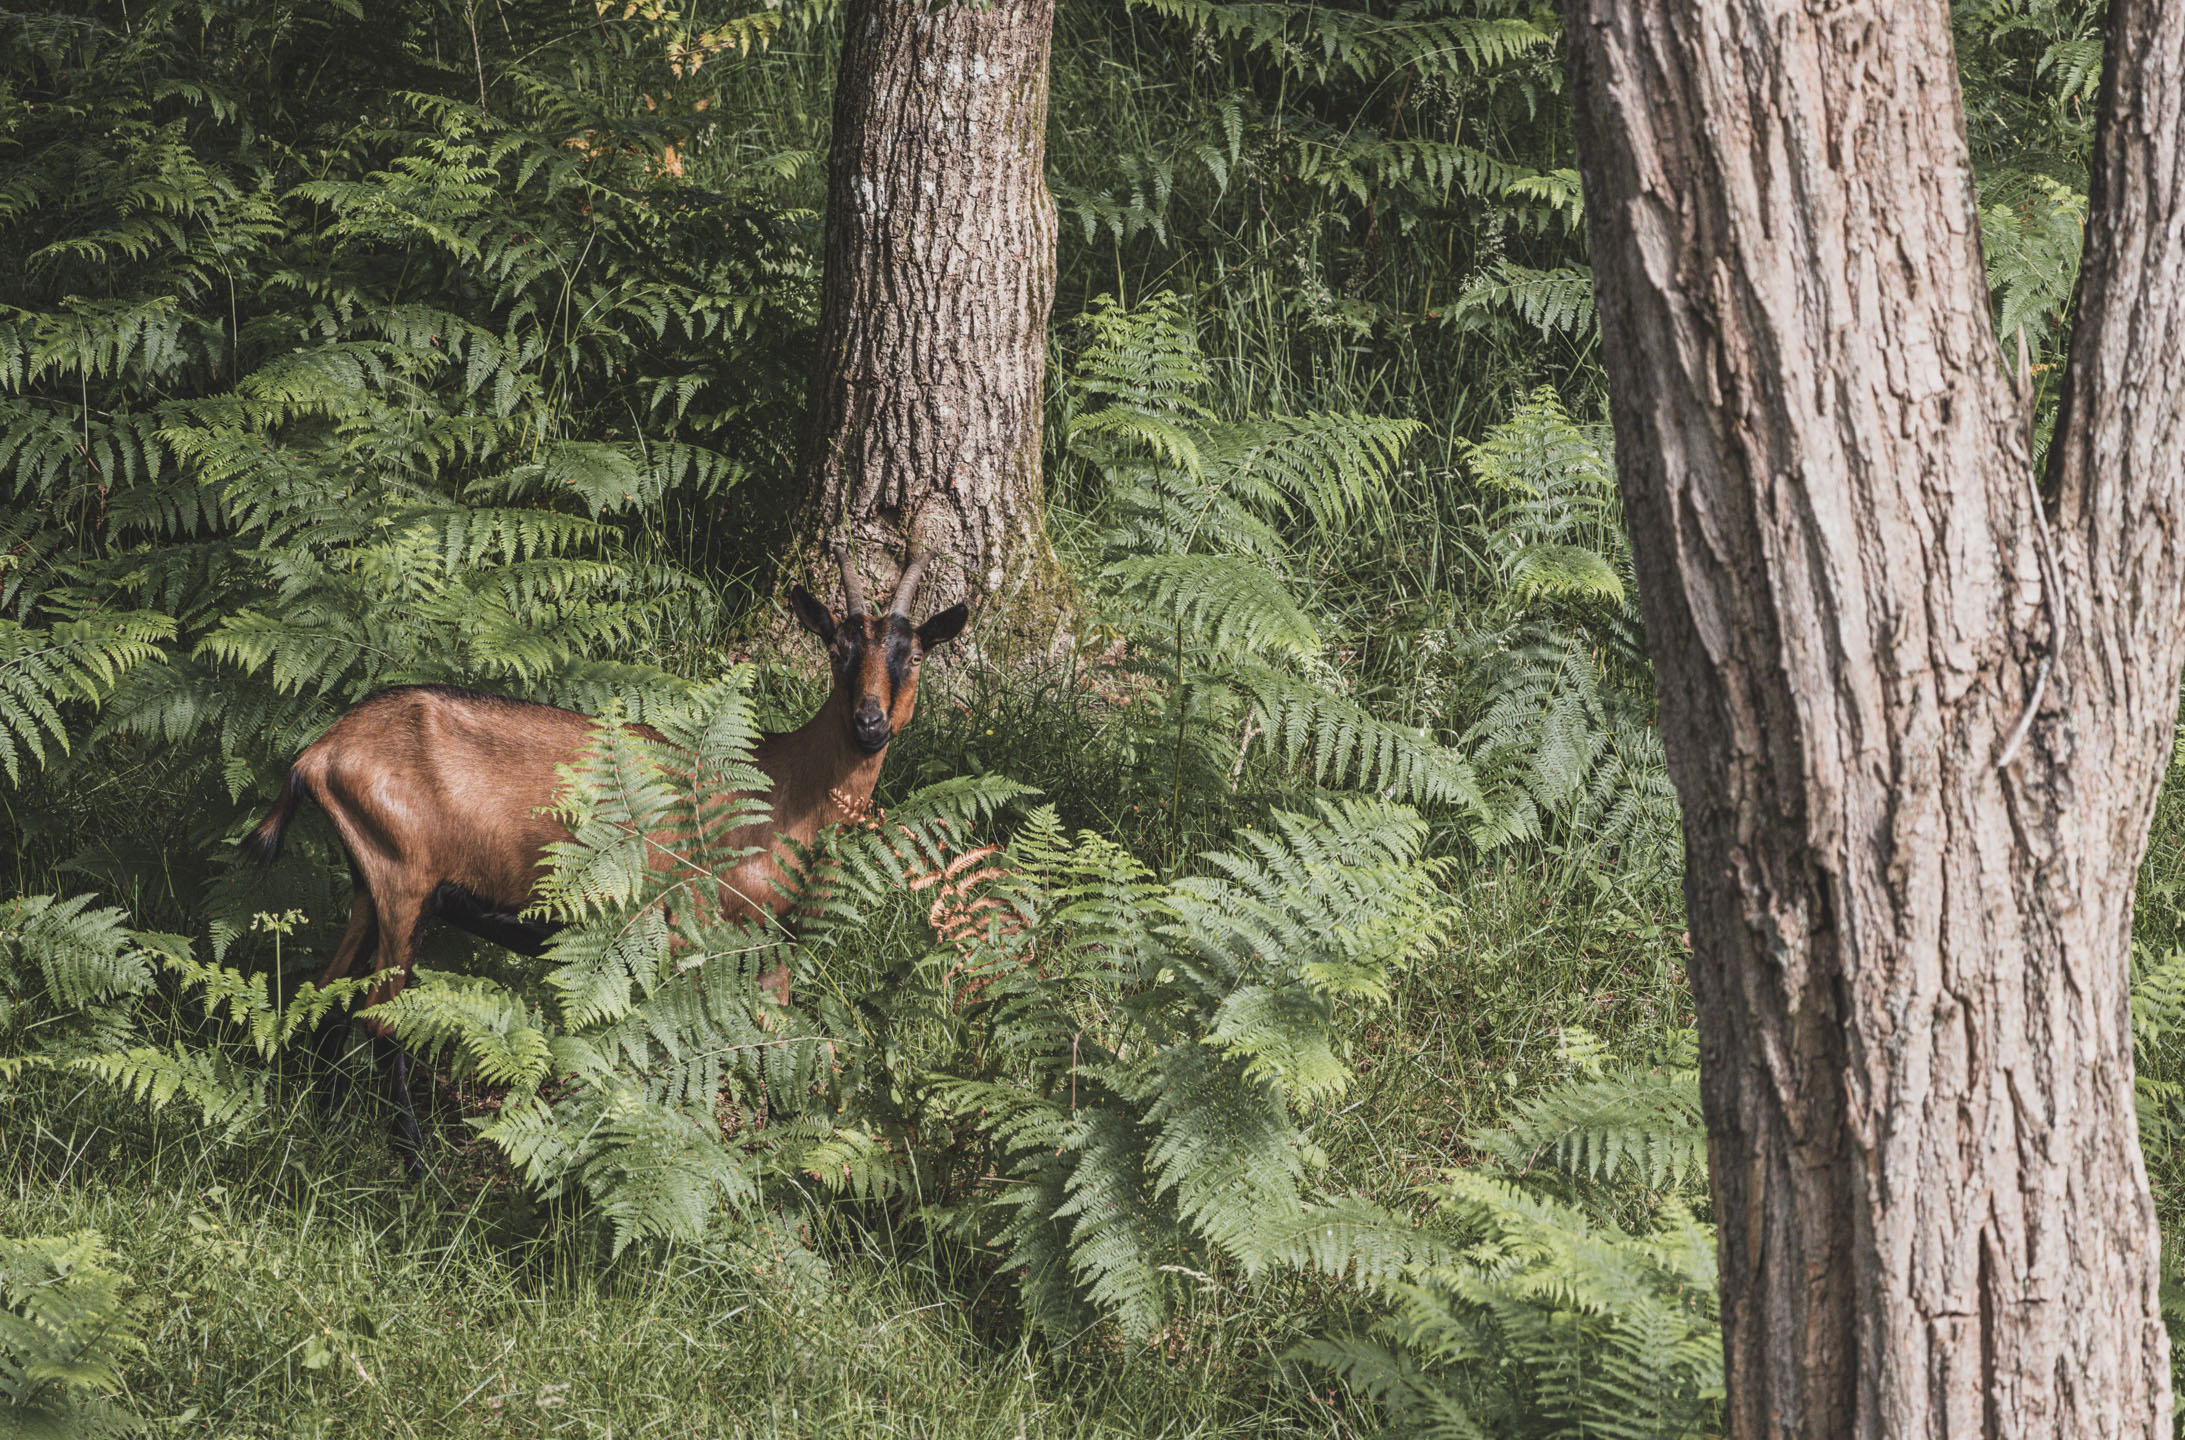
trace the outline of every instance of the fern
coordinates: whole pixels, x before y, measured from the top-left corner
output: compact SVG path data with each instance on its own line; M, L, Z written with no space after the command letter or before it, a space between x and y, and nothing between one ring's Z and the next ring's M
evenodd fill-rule
M197 960L183 937L129 929L119 909L90 909L88 897L26 896L0 902L0 1042L0 1080L53 1070L95 1080L158 1110L180 1099L195 1107L204 1124L235 1138L282 1100L281 1060L299 1036L313 1032L335 1006L350 1004L371 986L368 976L300 989L284 1002L275 1000L269 976ZM144 1006L161 998L160 973L201 1012L208 1034L149 1044L143 1031Z
M1107 580L1116 604L1110 623L1132 634L1141 674L1165 683L1164 704L1148 728L1177 737L1178 764L1189 749L1213 776L1251 748L1305 770L1316 785L1356 785L1419 801L1477 803L1477 790L1464 761L1410 727L1389 722L1327 684L1328 637L1286 572L1296 564L1285 532L1307 525L1334 532L1363 510L1378 507L1414 425L1353 415L1285 416L1217 424L1200 398L1210 381L1175 296L1157 295L1131 311L1102 299L1088 314L1089 341L1072 373L1072 449L1102 475Z
M1245 556L1174 554L1125 556L1111 563L1104 572L1122 594L1140 600L1149 610L1174 615L1194 639L1221 652L1288 657L1313 657L1322 647L1321 636L1284 584L1262 565Z
M1483 547L1492 570L1491 605L1472 619L1447 653L1463 667L1452 679L1450 711L1472 716L1458 737L1483 797L1472 836L1485 849L1539 841L1651 865L1672 855L1678 811L1652 716L1651 683L1613 471L1600 435L1575 424L1552 391L1541 390L1466 453L1472 475L1489 502Z
M1293 3L1218 3L1214 0L1138 0L1146 9L1236 38L1252 48L1269 50L1312 67L1321 75L1343 69L1374 73L1393 65L1412 64L1481 69L1551 46L1555 35L1522 18L1436 16L1429 7L1412 7L1399 19Z
M1952 9L1978 198L1981 236L1996 327L2008 365L2021 337L2027 344L2036 399L2035 463L2039 464L2058 383L2082 240L2102 40L2100 9L2069 0L1975 0Z
M128 1284L100 1234L87 1231L64 1236L0 1237L0 1424L21 1440L70 1440L136 1429L139 1423L111 1400L123 1389L123 1366L141 1343L123 1294Z
M2008 344L2021 330L2036 351L2056 346L2076 282L2087 206L2086 196L2040 173L1996 177L1983 187L1980 221L1990 292L1996 304L1996 329Z
M1700 1113L1696 1071L1625 1070L1576 1080L1521 1103L1496 1131L1485 1137L1484 1151L1515 1171L1545 1163L1574 1176L1604 1182L1634 1179L1654 1189L1690 1187L1705 1176L1706 1136Z
M1277 814L1272 831L1245 831L1235 848L1207 856L1208 872L1157 886L1130 857L1089 833L1066 841L1049 811L1035 812L1020 843L1003 849L1016 923L990 929L985 945L1042 958L1040 972L1006 968L981 994L972 1053L1034 1077L1028 1091L1000 1088L975 1073L927 1072L926 1101L948 1117L983 1116L986 1132L1026 1183L1007 1200L999 1237L1024 1272L1031 1310L1062 1339L1102 1310L1137 1332L1158 1323L1173 1302L1174 1266L1199 1267L1220 1256L1250 1274L1312 1253L1306 1181L1319 1162L1298 1121L1344 1091L1350 1072L1335 1036L1340 1008L1381 1004L1395 973L1441 942L1440 865L1418 857L1425 828L1413 813L1375 802L1353 801L1303 816Z
M663 165L691 136L694 73L743 63L775 30L773 14L699 25L672 8L616 10L578 36L518 6L455 101L431 91L439 72L374 61L329 77L308 99L274 88L242 58L281 45L355 46L363 15L242 3L211 14L159 0L119 21L0 17L0 83L10 96L10 168L0 218L0 704L0 766L12 780L91 741L150 742L201 790L181 810L216 815L253 793L345 705L390 682L483 678L546 700L580 704L677 688L662 669L664 616L703 626L714 595L653 512L731 496L745 476L784 460L758 416L802 384L760 339L762 319L806 307L809 287L775 266L766 220L772 172L709 162L703 189ZM310 155L268 140L324 121L340 136ZM217 821L173 842L211 850L224 841Z
M2174 1057L2185 1034L2185 951L2173 951L2156 960L2135 946L2130 1000L2135 1052L2135 1099L2142 1145L2150 1149L2169 1145L2180 1132L2180 1117L2185 1114L2185 1085L2161 1077L2175 1073Z
M1417 200L1446 205L1456 189L1494 194L1499 187L1482 181L1482 168L1501 177L1533 174L1520 164L1490 158L1440 127L1330 126L1302 107L1271 116L1258 113L1246 97L1232 94L1192 115L1180 132L1155 149L1109 154L1116 172L1105 186L1065 180L1057 189L1065 208L1077 213L1088 239L1104 228L1123 241L1145 232L1166 243L1174 226L1168 215L1188 174L1197 169L1212 183L1215 201L1228 197L1241 170L1265 168L1308 186L1315 195L1368 201L1383 189L1396 189ZM1434 13L1439 7L1406 7L1392 16L1300 3L1212 3L1208 0L1134 0L1135 6L1211 42L1231 42L1245 55L1270 63L1305 87L1358 87L1367 95L1396 75L1438 86L1533 85L1556 40L1555 30L1532 17Z
M1689 1071L1658 1073L1611 1067L1597 1058L1527 1102L1502 1126L1472 1139L1494 1168L1454 1171L1422 1189L1433 1209L1418 1230L1365 1206L1315 1251L1321 1269L1354 1274L1389 1303L1392 1312L1365 1332L1334 1336L1299 1346L1296 1357L1336 1372L1384 1413L1390 1435L1493 1436L1603 1435L1649 1440L1713 1434L1723 1393L1713 1236L1665 1186L1686 1190L1704 1163L1703 1134L1696 1115L1696 1076ZM1612 1210L1639 1213L1643 1227L1610 1217Z
M1595 326L1591 272L1573 268L1533 270L1503 259L1473 279L1440 318L1458 329L1480 328L1484 318L1500 310L1513 314L1543 334L1589 335ZM1526 180L1513 180L1512 189L1526 184Z
M34 894L0 901L0 1037L10 1052L0 1058L0 1074L32 1057L63 1057L123 1044L134 1021L134 1003L154 989L154 958L172 954L182 943L177 938L128 930L124 913L114 908L92 909L90 895L65 899Z
M70 740L60 707L71 698L95 703L110 696L130 669L160 658L159 642L173 637L174 621L158 614L127 613L33 628L0 618L0 764L12 782L21 780L20 762L23 751L43 763L49 743L65 752Z
M1668 1206L1653 1232L1639 1236L1591 1223L1577 1210L1498 1181L1458 1172L1428 1190L1439 1206L1437 1220L1470 1241L1464 1261L1414 1268L1392 1291L1397 1316L1380 1331L1393 1345L1305 1348L1303 1355L1338 1367L1387 1408L1393 1433L1518 1436L1581 1433L1649 1440L1709 1434L1721 1393L1721 1339L1715 1324L1714 1238L1678 1207Z

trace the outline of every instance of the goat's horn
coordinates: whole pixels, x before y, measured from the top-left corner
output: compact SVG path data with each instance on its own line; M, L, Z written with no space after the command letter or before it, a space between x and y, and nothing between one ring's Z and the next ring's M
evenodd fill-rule
M867 609L861 577L857 569L852 548L846 538L841 545L839 554L846 616L867 614Z
M931 554L924 543L922 535L914 533L908 548L903 569L895 589L889 612L891 616L908 617Z

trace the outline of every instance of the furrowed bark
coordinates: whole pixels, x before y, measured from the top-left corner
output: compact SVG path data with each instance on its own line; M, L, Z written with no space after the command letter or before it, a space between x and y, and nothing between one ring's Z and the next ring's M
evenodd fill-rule
M820 342L802 464L806 501L798 522L797 571L819 592L832 575L830 548L847 529L875 604L889 596L913 522L936 555L925 586L931 607L969 597L1005 600L981 618L982 639L1004 624L1040 640L1053 639L1062 589L1059 569L1045 535L1040 451L1046 330L1054 289L1055 209L1043 177L1049 50L1056 0L972 3L968 0L857 0L847 19L831 149Z
M2185 390L2179 135L2185 11L2176 0L2115 0L2079 316L2044 503L2033 487L2025 415L1992 332L1946 7L1938 0L1565 0L1580 152L1623 487L1660 689L1664 744L1684 808L1695 991L1721 1258L1732 1434L1739 1436L2169 1435L2169 1354L2156 1296L2158 1235L2136 1139L2127 986L2132 888L2173 733L2181 647L2179 400Z

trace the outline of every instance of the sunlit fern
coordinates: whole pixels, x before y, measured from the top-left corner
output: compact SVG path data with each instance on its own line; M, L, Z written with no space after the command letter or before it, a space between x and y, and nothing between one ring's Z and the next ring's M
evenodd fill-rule
M1114 597L1109 623L1127 632L1135 664L1161 687L1162 711L1147 726L1174 735L1211 777L1256 751L1322 784L1382 791L1394 797L1470 805L1476 798L1463 760L1412 727L1385 719L1328 683L1323 658L1332 641L1325 622L1314 615L1288 536L1305 527L1335 534L1362 509L1382 503L1403 448L1418 428L1409 422L1336 414L1215 421L1203 402L1209 379L1177 297L1160 294L1129 310L1103 299L1087 315L1088 340L1073 370L1073 451L1099 473L1105 578Z
M127 1294L130 1282L100 1234L85 1231L67 1235L19 1236L0 1234L0 1428L19 1440L77 1440L136 1432L143 1424L113 1399L123 1390L126 1368L141 1346L141 1321Z
M1301 1345L1295 1355L1337 1373L1381 1411L1390 1436L1613 1436L1628 1440L1683 1440L1715 1433L1723 1391L1713 1233L1692 1214L1705 1157L1695 1072L1616 1066L1601 1056L1523 1103L1505 1123L1471 1138L1486 1161L1420 1187L1432 1209L1415 1233L1401 1216L1351 1216L1348 1245L1326 1247L1322 1267L1355 1276L1389 1305L1387 1317L1358 1331Z
M1678 814L1652 712L1651 685L1630 557L1603 428L1576 425L1552 391L1541 390L1467 453L1469 467L1486 500L1485 550L1493 565L1495 592L1487 609L1473 616L1452 651L1463 668L1450 682L1460 698L1452 707L1471 714L1459 744L1478 777L1486 805L1474 837L1486 848L1538 841L1650 863L1671 857Z

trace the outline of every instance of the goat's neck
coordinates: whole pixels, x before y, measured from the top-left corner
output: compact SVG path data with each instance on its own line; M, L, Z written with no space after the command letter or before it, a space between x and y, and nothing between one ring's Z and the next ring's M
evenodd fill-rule
M772 779L773 827L780 833L808 845L826 825L864 820L870 814L872 797L886 752L866 754L849 739L851 701L838 690L807 723L793 731L765 737L756 756L758 767Z

